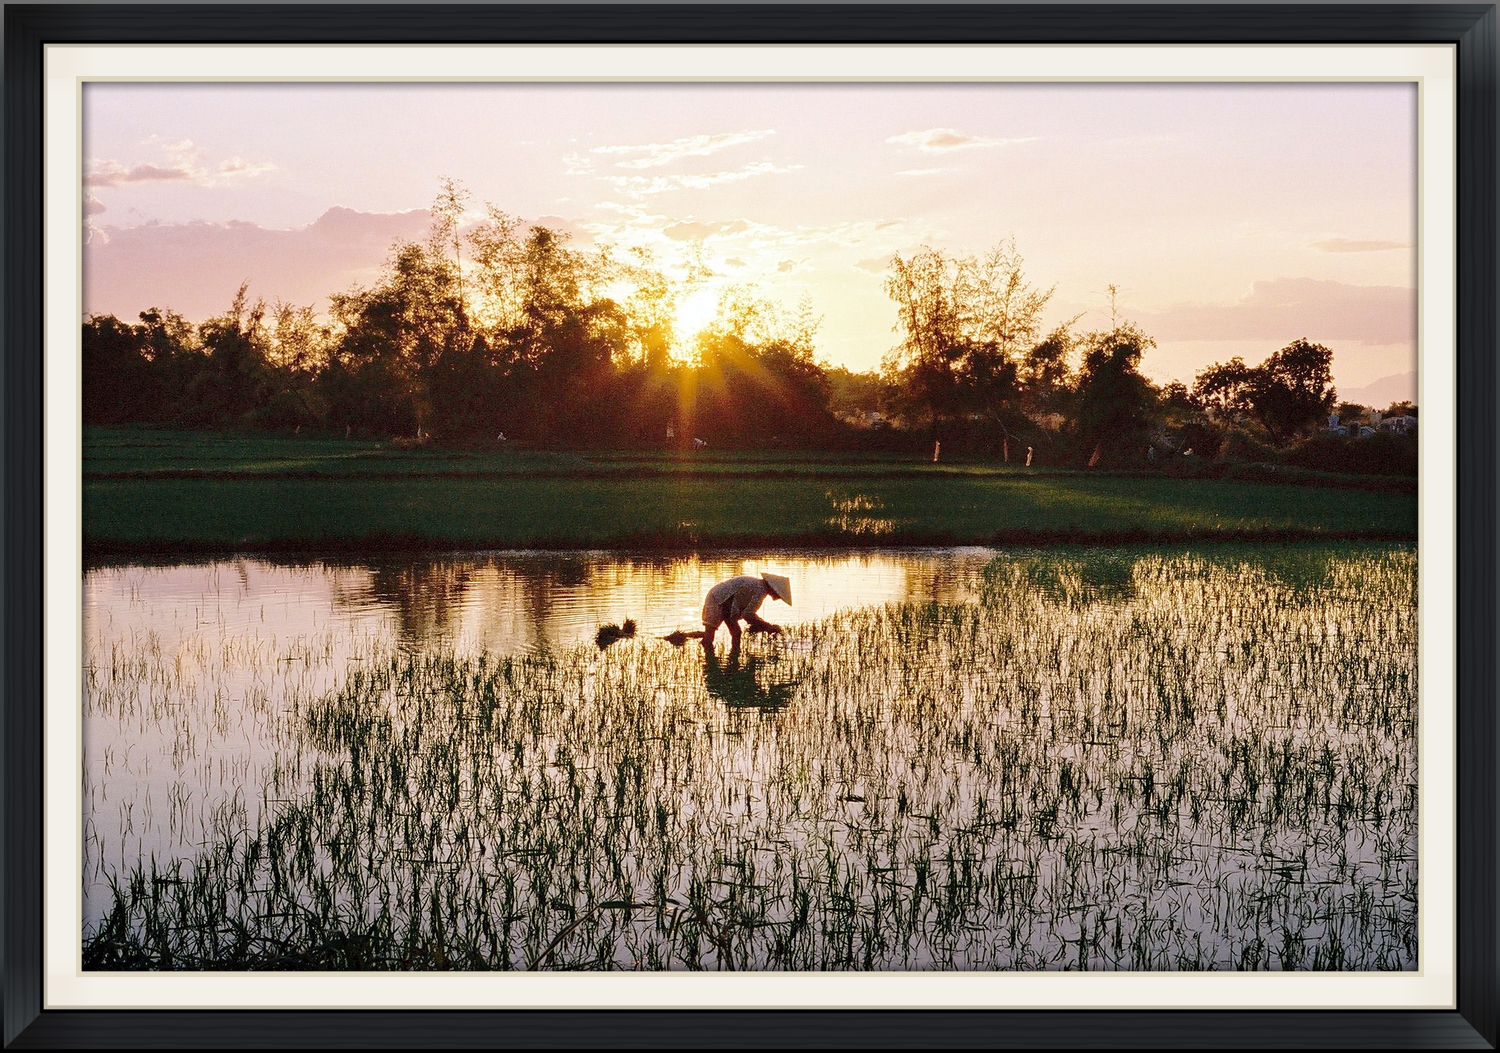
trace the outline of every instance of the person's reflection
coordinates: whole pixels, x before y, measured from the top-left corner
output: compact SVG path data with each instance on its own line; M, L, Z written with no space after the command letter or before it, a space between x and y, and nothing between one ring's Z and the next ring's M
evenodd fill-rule
M755 709L763 711L774 711L782 709L790 703L796 686L795 682L772 682L762 687L756 675L764 663L760 656L751 656L742 663L738 649L733 649L723 663L712 650L705 650L704 674L707 688L710 694L732 709Z

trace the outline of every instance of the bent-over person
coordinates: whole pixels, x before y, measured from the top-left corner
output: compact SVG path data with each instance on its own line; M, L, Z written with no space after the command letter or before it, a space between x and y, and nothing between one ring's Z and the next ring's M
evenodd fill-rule
M790 581L785 576L766 573L759 576L743 575L731 578L716 585L707 594L702 615L704 627L703 645L710 650L720 624L726 624L730 632L732 650L738 650L741 633L739 622L744 619L751 631L779 633L781 628L760 618L757 612L768 596L791 605Z

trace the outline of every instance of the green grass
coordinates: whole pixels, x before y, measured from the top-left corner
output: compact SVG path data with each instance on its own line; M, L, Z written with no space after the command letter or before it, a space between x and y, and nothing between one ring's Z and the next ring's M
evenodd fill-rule
M266 436L137 428L90 428L85 429L83 467L87 478L201 478L466 475L611 477L676 475L794 475L905 474L914 470L949 475L994 475L1025 471L1019 464L958 462L936 465L915 456L874 453L825 453L798 451L584 452L531 450L512 446L477 450L428 447L402 448L388 442L320 437Z
M83 525L86 549L99 553L250 550L482 547L711 547L717 545L863 545L1329 538L1412 539L1416 532L1416 495L1232 480L1031 472L1008 465L970 464L943 466L886 456L765 454L621 455L396 450L371 443L92 429L85 436Z

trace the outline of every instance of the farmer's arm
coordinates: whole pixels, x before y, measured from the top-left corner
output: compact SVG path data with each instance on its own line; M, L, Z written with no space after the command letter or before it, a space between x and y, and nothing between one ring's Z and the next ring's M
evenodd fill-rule
M743 616L750 630L754 632L774 633L781 633L781 627L762 619L755 610L747 610Z
M781 633L781 627L759 617L757 611L772 592L764 582L757 582L753 596L742 616L752 632Z
M778 625L765 621L755 614L747 614L745 617L746 623L751 631L778 634L782 632L782 628Z

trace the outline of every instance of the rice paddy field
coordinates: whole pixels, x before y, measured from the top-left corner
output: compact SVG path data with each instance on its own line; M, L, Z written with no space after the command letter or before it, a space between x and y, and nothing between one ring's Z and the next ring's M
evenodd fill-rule
M1417 968L1417 554L1410 544L1352 542L1132 548L965 549L641 559L612 553L464 555L381 564L247 560L91 566L84 580L82 895L86 970L1401 970ZM785 634L748 637L738 655L660 639L692 623L706 586L734 572L776 569L792 578L795 604L761 609ZM637 632L600 648L597 628L631 617Z

